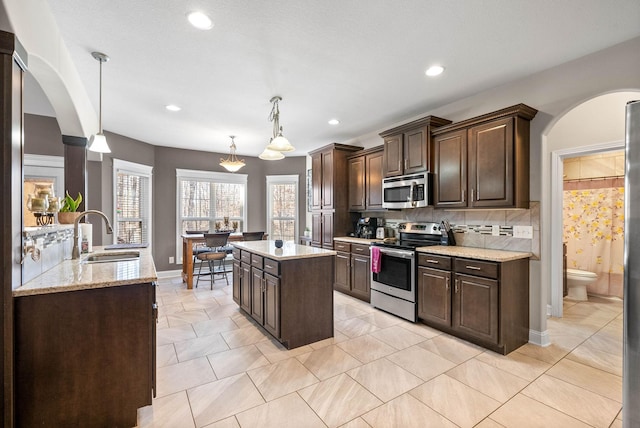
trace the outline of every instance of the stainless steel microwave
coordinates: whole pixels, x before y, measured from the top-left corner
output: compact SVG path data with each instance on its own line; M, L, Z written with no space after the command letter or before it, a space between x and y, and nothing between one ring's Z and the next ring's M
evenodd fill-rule
M398 209L424 207L431 205L431 193L430 189L431 178L428 172L414 174L383 179L383 208Z

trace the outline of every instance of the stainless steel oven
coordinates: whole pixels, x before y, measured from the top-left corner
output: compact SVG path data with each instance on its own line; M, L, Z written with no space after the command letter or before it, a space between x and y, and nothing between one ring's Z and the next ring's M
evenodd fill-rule
M416 296L415 273L415 252L411 250L379 247L381 268L379 273L372 272L371 289L371 302L373 306L414 322L416 321Z

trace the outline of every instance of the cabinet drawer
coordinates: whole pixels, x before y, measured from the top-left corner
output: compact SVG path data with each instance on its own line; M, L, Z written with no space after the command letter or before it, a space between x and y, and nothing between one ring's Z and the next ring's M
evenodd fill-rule
M241 250L237 248L233 248L232 252L233 254L233 258L237 260L240 260L241 258Z
M263 257L255 254L251 254L251 265L260 269L264 268L263 267Z
M351 253L354 254L358 254L368 256L370 255L370 250L368 245L360 244L352 244L351 247Z
M425 266L440 269L447 270L451 270L451 257L445 256L439 256L428 254L418 253L418 266Z
M241 251L241 256L240 258L243 263L251 264L251 253L244 250Z
M265 272L277 277L279 276L279 269L280 263L272 259L264 258L264 270Z
M465 273L465 274L497 279L499 274L498 263L485 261L456 258L455 261L455 271L459 273Z
M350 252L351 250L351 244L349 243L342 242L338 241L334 241L334 251Z

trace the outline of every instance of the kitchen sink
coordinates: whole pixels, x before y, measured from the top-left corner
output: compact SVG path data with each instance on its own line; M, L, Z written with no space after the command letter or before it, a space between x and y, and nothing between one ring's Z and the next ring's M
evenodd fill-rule
M82 263L96 263L113 262L128 261L139 260L140 256L140 251L119 251L117 252L106 252L89 255L82 260Z

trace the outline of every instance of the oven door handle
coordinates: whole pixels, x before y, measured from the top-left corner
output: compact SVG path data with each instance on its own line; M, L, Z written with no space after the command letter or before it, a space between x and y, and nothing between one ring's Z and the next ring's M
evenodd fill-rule
M380 253L398 257L405 258L409 259L409 258L413 259L415 256L414 257L414 252L410 251L387 249L383 247L379 247L380 249L379 248Z

